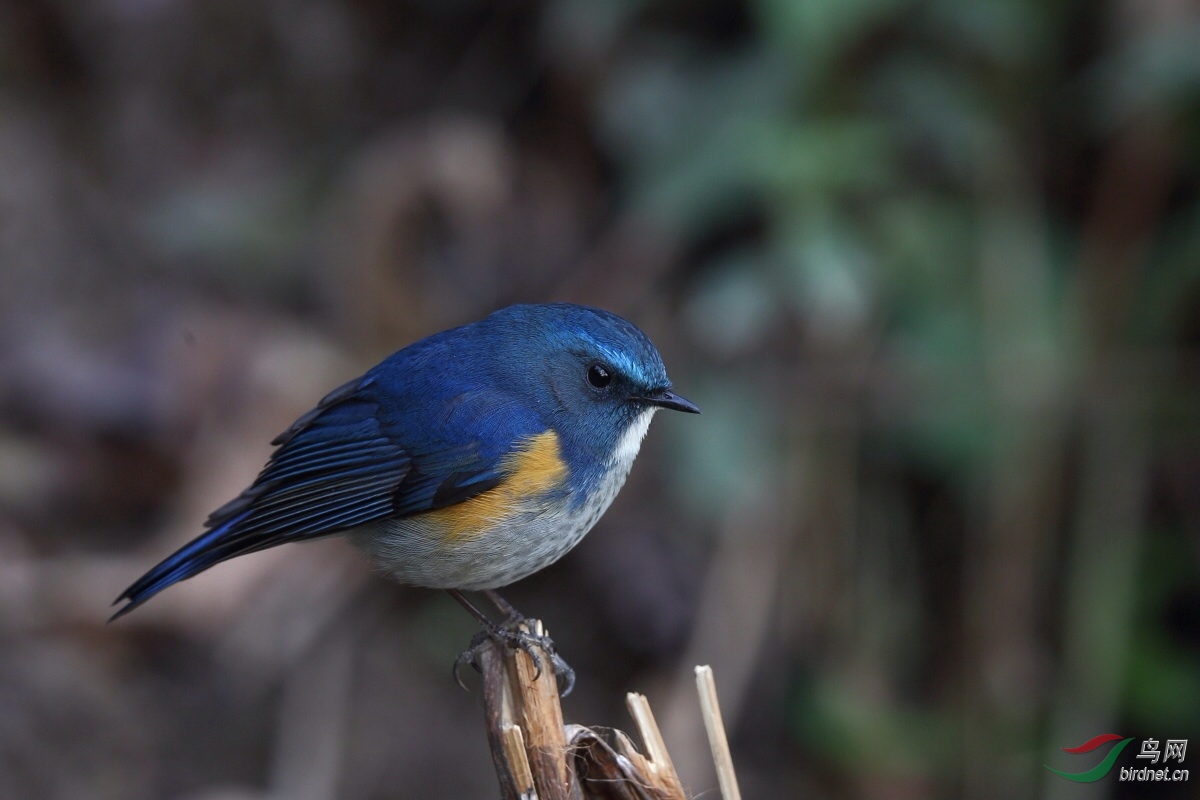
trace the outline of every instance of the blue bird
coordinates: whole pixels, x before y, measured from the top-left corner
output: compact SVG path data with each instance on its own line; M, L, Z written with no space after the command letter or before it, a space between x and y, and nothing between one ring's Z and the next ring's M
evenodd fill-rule
M467 600L462 591L483 591L513 622L522 618L494 592L557 561L580 541L607 509L625 480L655 411L664 408L699 414L699 408L672 392L661 357L646 335L620 316L573 304L512 305L474 323L435 334L396 352L358 378L334 390L271 442L278 447L252 485L208 517L205 532L157 565L120 594L116 620L166 588L230 558L287 543L344 534L401 584L448 590L485 626L485 635L529 651L530 640L548 649L559 673L570 671L545 640L493 623Z

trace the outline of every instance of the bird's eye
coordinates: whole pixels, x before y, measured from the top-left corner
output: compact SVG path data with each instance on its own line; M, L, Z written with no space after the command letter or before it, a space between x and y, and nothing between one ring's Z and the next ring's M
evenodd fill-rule
M587 379L590 385L598 389L602 389L608 386L611 381L611 375L607 369L600 364L596 363L589 366L587 373Z

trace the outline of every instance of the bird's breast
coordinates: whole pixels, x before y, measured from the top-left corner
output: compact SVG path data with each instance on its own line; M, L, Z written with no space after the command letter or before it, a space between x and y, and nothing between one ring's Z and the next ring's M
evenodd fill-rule
M502 587L550 565L575 546L606 510L624 482L652 415L648 412L627 429L594 480L581 480L564 461L557 436L552 430L528 438L506 459L504 480L494 488L466 501L435 511L389 520L352 532L352 538L401 583L435 588L480 589Z
M535 510L541 505L550 503L552 497L566 482L570 471L562 457L557 434L551 429L523 440L503 460L499 471L505 476L499 485L465 501L421 515L423 519L440 532L447 543L457 543L482 535L524 511Z

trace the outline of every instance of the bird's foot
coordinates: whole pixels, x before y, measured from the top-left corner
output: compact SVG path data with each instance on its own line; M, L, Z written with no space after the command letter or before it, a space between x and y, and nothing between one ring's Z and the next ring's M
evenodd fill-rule
M549 660L555 677L561 687L561 694L565 697L572 691L575 681L575 672L557 652L554 643L549 636L532 633L524 625L527 619L516 612L504 625L489 624L473 637L468 648L458 655L453 670L455 681L465 689L458 670L465 664L469 664L478 672L482 672L478 655L492 642L512 651L520 650L530 658L535 668L534 680L540 677L542 669L542 660L534 648L540 648Z

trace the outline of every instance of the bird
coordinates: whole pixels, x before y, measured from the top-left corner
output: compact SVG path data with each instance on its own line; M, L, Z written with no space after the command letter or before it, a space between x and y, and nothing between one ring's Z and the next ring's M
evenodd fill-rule
M365 552L380 571L402 584L449 591L485 628L456 662L470 661L484 637L526 650L541 669L530 643L542 646L570 691L575 677L546 637L536 637L514 624L525 619L495 591L559 561L594 526L624 484L655 411L665 409L698 414L700 408L674 392L658 350L639 328L616 314L583 305L554 303L509 305L475 322L433 334L394 353L363 374L330 392L270 443L276 447L252 485L208 516L204 532L150 569L118 596L112 621L126 615L165 589L229 559L284 544L341 535ZM481 591L506 615L507 625L496 625L462 593Z

